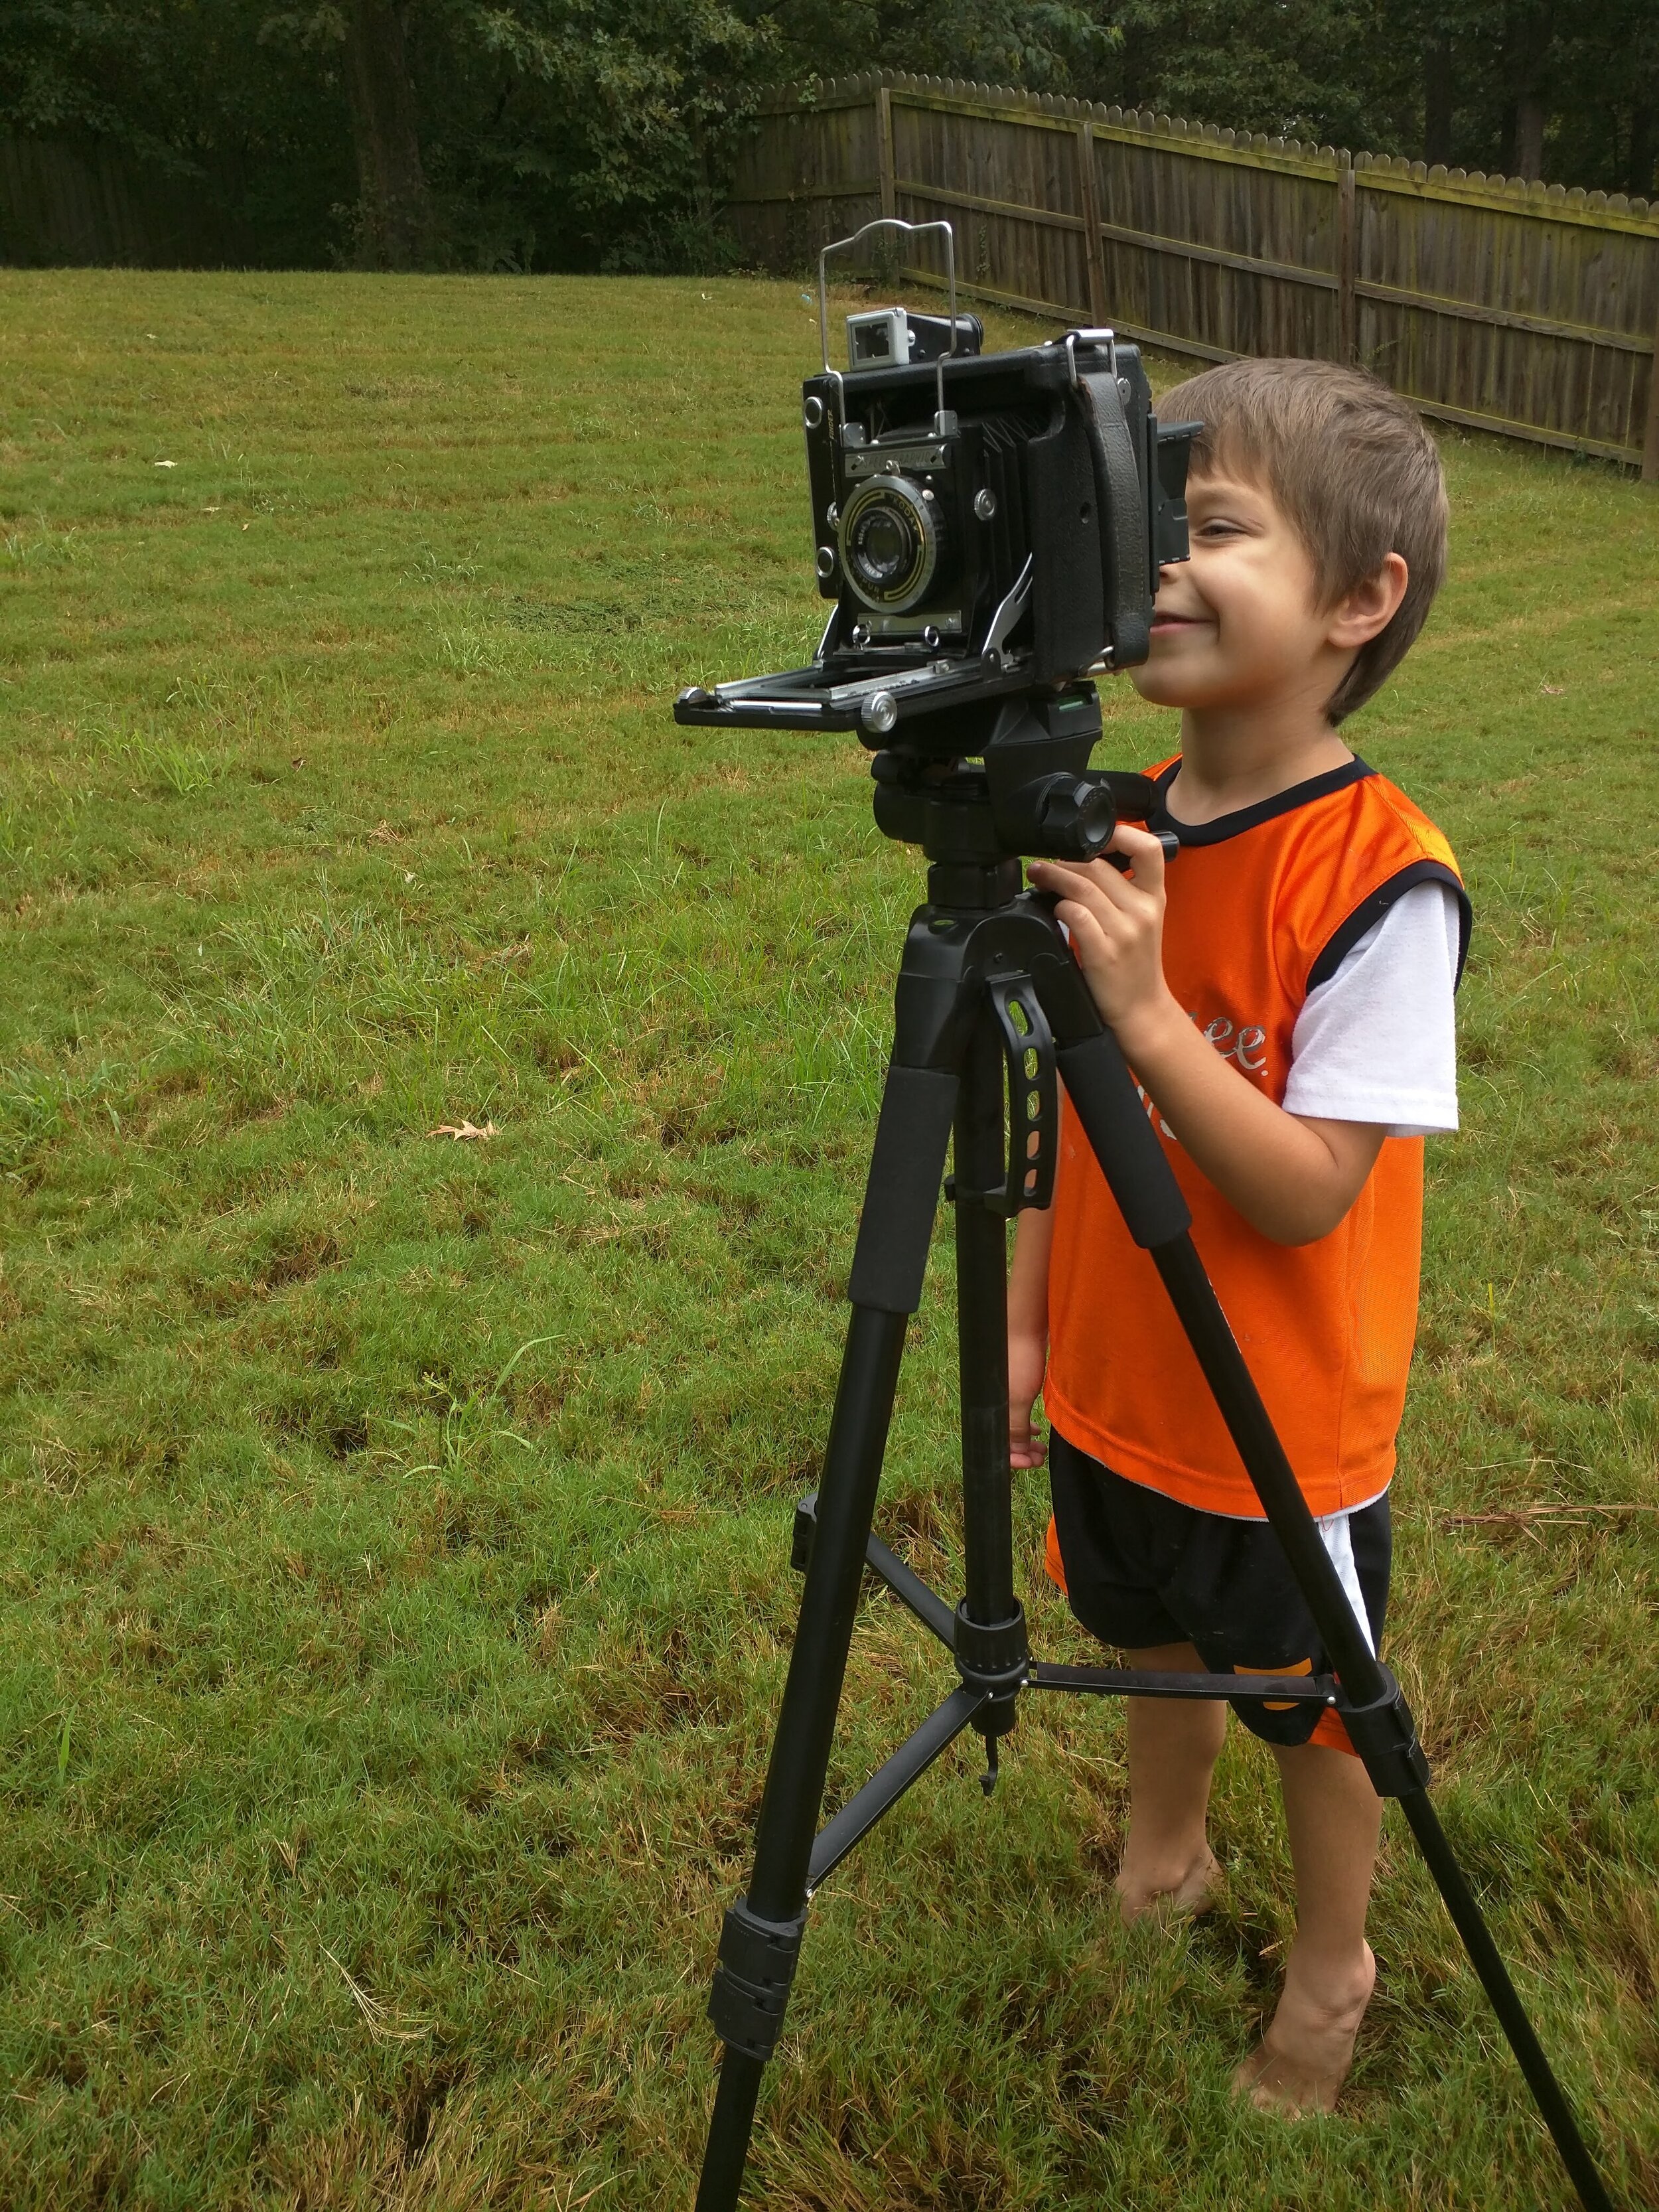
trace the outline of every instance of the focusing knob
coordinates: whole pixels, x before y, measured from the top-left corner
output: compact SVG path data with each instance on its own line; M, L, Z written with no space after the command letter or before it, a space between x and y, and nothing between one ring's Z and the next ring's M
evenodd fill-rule
M1048 779L1039 805L1038 820L1049 849L1064 857L1091 858L1102 852L1110 841L1116 825L1116 811L1109 790L1091 780L1060 774Z

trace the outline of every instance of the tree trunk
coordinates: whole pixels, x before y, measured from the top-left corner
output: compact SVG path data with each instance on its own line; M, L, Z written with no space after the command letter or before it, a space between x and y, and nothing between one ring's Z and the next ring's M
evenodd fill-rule
M398 0L352 0L347 30L346 64L361 194L361 258L367 267L403 270L420 265L431 244L431 207L420 153L415 95L405 51L404 7Z
M1424 80L1425 159L1427 163L1452 166L1453 86L1451 43L1444 37L1430 40L1424 50Z
M1544 100L1537 94L1529 92L1516 99L1514 125L1514 174L1529 179L1539 179L1542 177L1544 132L1547 117Z
M1631 194L1651 198L1655 190L1656 139L1656 114L1654 109L1638 99L1632 112L1625 188Z

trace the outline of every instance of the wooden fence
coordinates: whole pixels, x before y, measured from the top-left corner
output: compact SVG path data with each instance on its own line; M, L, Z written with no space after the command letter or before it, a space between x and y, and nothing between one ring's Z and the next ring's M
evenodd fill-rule
M205 267L240 264L250 259L249 243L236 224L220 212L234 179L222 165L207 182L159 173L139 164L106 141L0 138L0 264L37 266L87 265Z
M1659 204L1195 125L1159 116L963 83L883 74L769 95L741 146L727 211L744 249L762 265L793 269L878 214L954 223L960 286L968 295L1079 323L1109 323L1127 337L1206 362L1273 353L1358 361L1372 368L1425 413L1457 423L1626 462L1659 480ZM936 257L900 273L936 280L944 264Z

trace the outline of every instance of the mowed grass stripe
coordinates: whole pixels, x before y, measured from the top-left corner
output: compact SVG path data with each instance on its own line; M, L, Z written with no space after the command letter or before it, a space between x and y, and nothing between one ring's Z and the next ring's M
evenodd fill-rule
M0 274L0 685L14 741L0 769L0 1455L3 1621L0 2192L21 2207L683 2202L713 2081L702 2000L721 1908L741 1879L793 1615L788 1510L817 1471L899 945L921 872L872 831L863 756L846 739L677 731L665 706L680 683L793 662L816 640L797 411L817 319L788 284ZM1521 1983L1631 2202L1659 2196L1655 1665L1656 1244L1652 495L1604 470L1453 436L1454 577L1420 647L1353 735L1452 835L1480 915L1462 1012L1465 1130L1432 1146L1423 1328L1402 1457L1393 1646L1443 1778L1442 1804ZM1391 1828L1373 1929L1383 1975L1344 2118L1283 2131L1232 2110L1224 2081L1274 1989L1291 1893L1263 1757L1234 1732L1217 1786L1227 1896L1207 1924L1124 1936L1109 1908L1123 1776L1115 1717L1045 1706L1024 1720L994 1802L949 1756L822 1894L757 2144L756 2201L779 2207L1539 2207L1567 2193L1407 1838ZM957 1583L947 1221L904 1384L881 1522L923 1572ZM945 1686L931 1648L889 1601L861 1617L832 1784L850 1790ZM1038 1575L1042 1481L1020 1483L1026 1595L1046 1651L1084 1649ZM1169 748L1167 721L1113 690L1103 758L1140 763ZM460 1146L426 1133L468 1118L500 1133Z

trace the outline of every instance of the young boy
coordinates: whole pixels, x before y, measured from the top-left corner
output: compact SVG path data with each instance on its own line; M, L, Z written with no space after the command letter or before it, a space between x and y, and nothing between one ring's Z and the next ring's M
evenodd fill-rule
M1151 831L1121 827L1114 842L1132 868L1037 862L1102 1015L1115 1031L1194 1214L1194 1236L1343 1582L1374 1639L1382 1630L1389 1560L1389 1486L1416 1322L1424 1133L1456 1127L1452 1004L1468 908L1449 846L1409 799L1350 752L1337 727L1398 665L1422 624L1443 572L1447 506L1437 451L1413 410L1374 379L1328 363L1268 359L1212 368L1168 395L1162 414L1203 420L1190 477L1191 562L1163 570L1141 696L1182 711L1182 751L1157 774L1163 810L1150 824L1180 839L1171 866ZM1324 1672L1325 1652L1147 1256L1133 1245L1069 1113L1053 1207L1020 1215L1009 1293L1012 1462L1041 1464L1030 1417L1039 1390L1052 1428L1049 1569L1082 1624L1143 1669ZM1297 1892L1297 1929L1275 2016L1233 2083L1262 2109L1332 2109L1376 1976L1364 1931L1381 1807L1336 1716L1312 1707L1243 1707L1239 1717L1271 1745L1279 1767ZM1129 1823L1116 1889L1126 1922L1156 1907L1199 1911L1218 1870L1205 1837L1208 1786L1226 1721L1220 1704L1128 1701Z

